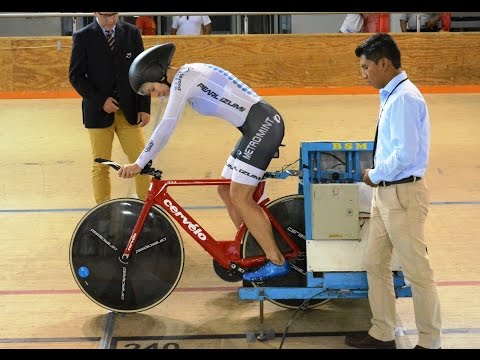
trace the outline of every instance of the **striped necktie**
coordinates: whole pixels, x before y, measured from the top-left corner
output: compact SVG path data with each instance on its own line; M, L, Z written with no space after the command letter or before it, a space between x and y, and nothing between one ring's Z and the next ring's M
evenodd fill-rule
M109 30L111 31L106 31L106 38L109 45L112 51L114 50L114 47L115 39L113 30Z

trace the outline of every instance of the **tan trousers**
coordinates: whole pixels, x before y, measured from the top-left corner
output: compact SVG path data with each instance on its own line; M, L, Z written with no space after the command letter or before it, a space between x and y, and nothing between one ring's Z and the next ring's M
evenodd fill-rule
M94 162L95 157L116 160L111 158L114 135L116 133L123 150L126 155L130 164L134 162L145 147L145 142L143 130L139 125L131 125L126 119L122 111L120 110L115 113L113 124L109 127L105 128L88 128L90 138L93 164L92 169L92 182L96 204L98 204L111 199L111 192L110 167ZM136 191L138 197L142 200L146 198L147 193L151 178L146 175L135 175Z
M396 315L395 296L392 278L391 265L392 251L394 247L405 277L411 284L416 326L419 332L418 345L428 348L437 348L441 346L441 315L439 299L432 269L430 265L424 235L424 226L428 211L430 194L426 183L424 179L415 182L375 188L373 194L368 241L366 246L365 265L369 287L368 294L372 315L372 326L369 331L370 336L383 341L389 341L395 338Z

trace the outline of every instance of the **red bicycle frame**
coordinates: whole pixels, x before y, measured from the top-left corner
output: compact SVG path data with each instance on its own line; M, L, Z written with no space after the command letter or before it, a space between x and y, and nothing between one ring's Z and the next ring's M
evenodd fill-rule
M166 213L173 219L201 246L225 269L231 269L233 264L245 268L249 268L261 265L266 260L265 256L254 256L246 258L241 258L240 250L244 236L247 230L246 226L242 223L233 240L225 241L218 241L204 228L179 204L172 198L168 192L168 187L173 186L197 186L220 185L229 185L232 181L228 179L201 179L197 180L193 179L183 180L160 180L152 178L147 196L144 205L122 256L122 260L127 260L130 255L143 227L145 221L152 206L157 205L165 210ZM270 220L272 225L280 234L283 239L290 247L291 251L284 254L285 259L289 259L296 258L300 250L296 244L290 237L288 233L271 213L265 205L270 201L267 196L259 204ZM258 201L264 193L265 185L265 181L261 181L254 193L254 199Z

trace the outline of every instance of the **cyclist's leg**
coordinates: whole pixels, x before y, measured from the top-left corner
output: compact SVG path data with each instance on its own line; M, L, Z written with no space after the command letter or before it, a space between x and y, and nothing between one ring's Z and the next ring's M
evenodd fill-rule
M263 266L256 270L244 273L243 279L247 281L263 281L272 278L287 275L291 270L290 264L284 258L276 243L270 221L258 203L253 199L253 195L259 180L252 180L251 174L256 173L259 178L261 178L265 170L256 169L238 160L235 161L235 168L241 171L234 171L230 188L230 197L234 208L241 217L246 226L264 252L268 261ZM245 175L245 169L249 169L249 176Z
M106 128L88 128L91 146L92 162L92 182L95 200L97 204L98 204L111 199L111 183L109 171L110 167L98 163L93 160L97 157L107 159L111 158L114 135L114 123L112 125Z
M238 150L245 138L246 137L242 137L237 144L227 160L222 173L222 177L228 179L232 179L235 168L252 168L255 174L254 178L246 176L240 180L240 175L236 175L236 181L232 181L231 185L219 185L218 192L225 205L230 216L238 230L243 220L255 238L260 239L268 239L263 247L268 259L277 264L283 264L283 258L275 243L272 230L271 225L267 217L253 198L253 194L258 184L259 179L263 176L264 170L254 168L240 161L237 163L236 155ZM249 218L258 219L258 225ZM246 219L243 213L247 213Z
M219 195L226 207L228 213L232 221L237 229L239 229L242 223L242 219L240 215L233 205L230 195L230 184L226 185L219 185L217 189ZM226 179L230 179L232 178L234 162L235 162L235 155L240 144L242 139L236 144L236 145L231 154L228 158L226 163L222 171L221 176Z
M145 146L145 142L143 128L138 125L131 125L126 119L124 114L121 110L116 112L116 132L123 150L131 163L135 162ZM145 175L136 175L134 178L136 186L136 193L140 200L145 200L148 190L151 178Z
M276 110L264 102L260 102L252 108L242 128L243 136L237 145L235 154L231 154L235 159L233 163L230 190L230 197L234 208L240 216L248 229L255 238L270 261L256 271L246 273L243 279L251 281L258 281L277 276L286 275L290 270L290 266L285 260L275 241L270 221L262 209L253 198L253 194L258 184L261 180L274 154L280 145L284 135L284 127L283 120Z
M274 238L271 224L268 218L261 208L253 198L253 194L256 188L256 184L252 185L244 184L232 181L230 188L230 196L235 209L240 215L240 216L247 227L262 248L267 258L276 265L283 265L285 260Z

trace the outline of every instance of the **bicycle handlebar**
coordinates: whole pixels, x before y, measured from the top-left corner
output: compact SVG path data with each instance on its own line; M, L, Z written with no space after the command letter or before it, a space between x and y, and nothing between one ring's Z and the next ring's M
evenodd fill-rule
M140 174L144 174L153 176L154 177L159 180L161 180L162 176L162 171L156 169L151 166L153 161L149 161L145 167L141 170ZM111 160L100 158L95 158L95 162L102 163L102 164L107 165L113 168L118 171L120 169L121 165L118 163Z
M108 165L112 167L113 168L118 171L120 169L121 165L113 161L101 158L95 158L95 162L105 164L103 165Z
M280 170L278 171L269 171L265 172L263 177L265 178L284 179L290 176L302 176L302 170ZM144 174L152 176L161 181L162 175L162 171L156 169L152 167L152 161L149 161L145 167L141 170L140 174ZM111 167L118 171L121 166L120 164L111 160L100 158L95 158L95 162L110 166Z

